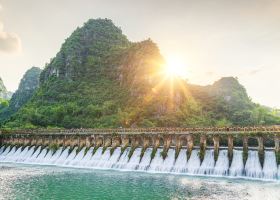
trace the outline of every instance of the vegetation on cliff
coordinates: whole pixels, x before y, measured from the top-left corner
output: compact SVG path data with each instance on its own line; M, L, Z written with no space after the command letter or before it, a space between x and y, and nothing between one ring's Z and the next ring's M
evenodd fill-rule
M0 101L9 100L11 98L12 94L12 92L9 92L6 88L4 84L2 79L1 78L0 76Z
M11 99L1 111L0 114L0 122L3 122L8 119L30 100L36 90L39 86L39 77L41 72L41 68L33 67L27 71L24 75L21 81L17 91L13 94Z
M189 84L184 80L178 77L166 78L163 74L164 61L156 44L149 39L138 43L130 42L118 27L113 24L111 20L105 19L90 20L82 27L75 30L69 38L65 41L57 55L45 67L40 76L40 86L29 101L20 107L19 111L8 121L2 126L6 128L12 128L16 127L27 128L46 127L83 128L94 127L98 128L107 127L147 127L180 126L213 126L280 124L280 118L264 107L253 103L248 96L244 87L240 85L237 79L231 77L223 78L212 85L203 87Z
M11 92L8 92L1 78L0 79L0 112L5 109L9 106L9 101L11 94Z

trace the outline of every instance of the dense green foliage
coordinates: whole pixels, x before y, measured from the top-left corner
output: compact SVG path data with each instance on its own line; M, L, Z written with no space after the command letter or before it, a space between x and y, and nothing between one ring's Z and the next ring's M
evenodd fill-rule
M0 77L0 101L2 98L2 102L4 100L9 100L11 97L12 93L8 91L7 90L4 84L2 79Z
M30 100L36 90L39 86L39 77L41 72L41 68L33 67L27 71L23 77L21 81L18 89L13 95L9 103L5 102L5 108L1 109L0 116L0 122L2 122L8 119Z
M240 85L237 79L231 77L223 78L212 85L203 87L189 84L184 80L177 78L172 79L173 88L170 87L171 80L164 79L162 72L164 61L160 54L158 47L150 39L137 43L130 42L118 27L117 27L108 19L89 20L82 28L77 28L65 42L57 54L44 69L40 76L40 86L29 101L20 107L19 111L8 121L2 126L6 128L25 128L48 127L81 128L126 127L148 127L179 126L183 127L206 126L252 125L275 124L280 124L280 117L269 109L253 103L248 96L244 87Z
M6 88L1 78L0 79L0 113L4 111L3 110L7 109L7 108L9 105L9 93Z

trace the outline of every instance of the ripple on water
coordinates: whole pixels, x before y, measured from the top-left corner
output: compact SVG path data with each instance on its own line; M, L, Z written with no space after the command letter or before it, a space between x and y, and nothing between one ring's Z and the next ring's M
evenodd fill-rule
M138 199L170 199L175 200L179 199L198 200L202 199L207 200L218 200L222 199L231 200L256 200L260 199L279 200L280 188L280 183L274 182L270 182L250 181L235 179L197 177L165 174L151 174L136 172L124 172L108 170L109 171L99 170L71 169L67 168L36 166L31 166L8 164L0 165L0 199L95 199Z

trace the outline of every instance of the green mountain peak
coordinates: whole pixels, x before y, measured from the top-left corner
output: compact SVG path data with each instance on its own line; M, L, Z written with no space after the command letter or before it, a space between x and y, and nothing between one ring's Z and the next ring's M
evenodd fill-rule
M83 128L122 127L147 127L178 126L182 127L207 126L212 126L280 124L280 117L275 115L265 108L252 102L243 86L234 77L225 77L208 86L199 86L190 84L178 77L168 78L163 75L164 60L157 45L150 39L139 42L130 42L119 27L115 26L110 19L91 19L82 26L76 29L65 41L56 55L45 67L40 75L40 85L25 104L21 106L13 117L2 126L8 128L20 127L25 128L46 127Z

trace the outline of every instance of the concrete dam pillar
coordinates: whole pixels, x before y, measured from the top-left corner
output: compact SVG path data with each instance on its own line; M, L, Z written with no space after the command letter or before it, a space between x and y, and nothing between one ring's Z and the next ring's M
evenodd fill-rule
M122 148L125 148L129 146L130 142L130 140L128 136L124 135L125 136L121 136L121 142Z
M112 142L112 148L115 148L120 146L121 145L121 141L120 137L113 137Z
M243 136L243 140L242 138L243 142L243 163L245 166L248 156L248 137L247 136Z
M230 166L233 158L233 152L234 144L234 140L232 135L229 135L228 138L227 142L228 140L228 152L229 164Z
M190 157L194 146L194 141L193 136L189 134L188 136L187 134L187 159L188 161Z
M112 144L112 138L110 137L106 137L104 140L104 147L106 148L111 146Z
M280 146L279 141L280 143L280 138L276 136L274 139L275 145L275 151L277 164L280 165Z
M220 137L217 135L216 134L213 138L214 146L214 155L215 163L217 161L219 153L219 145Z
M200 161L202 162L204 159L206 148L207 143L207 139L206 135L201 135L200 138L200 149L199 153Z
M154 149L157 149L160 145L160 137L158 136L154 136L153 139L153 145Z
M280 141L279 137L275 137L274 139L275 147L275 152L279 152L280 151L280 147L279 143Z
M143 148L146 149L150 146L150 138L148 136L144 136L142 137L143 143Z
M264 141L263 137L257 137L258 143L258 152L260 161L262 166L263 166L264 162Z
M164 139L164 148L167 152L170 147L172 142L172 136L171 135L167 135L169 136L166 136L162 139Z

